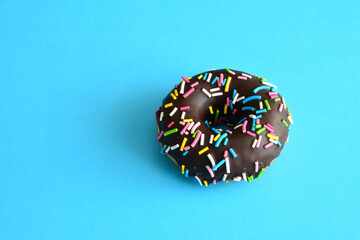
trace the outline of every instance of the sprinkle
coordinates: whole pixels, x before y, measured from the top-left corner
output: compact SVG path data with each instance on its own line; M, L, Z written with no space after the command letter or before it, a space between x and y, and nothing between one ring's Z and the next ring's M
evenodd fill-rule
M233 149L231 148L229 148L229 151L233 157L234 158L238 157L237 156Z
M262 137L263 136L259 135L258 140L256 146L256 148L259 148Z
M228 130L226 130L227 133L232 134L232 131Z
M178 96L179 95L177 89L174 90L175 96Z
M190 82L186 77L182 76L182 78L185 82L189 83Z
M264 168L263 170L262 168L258 174L257 178L260 178L263 172L264 172Z
M232 78L229 76L227 82L226 80L225 90L223 91L228 92L229 90L229 86Z
M187 105L187 106L180 107L181 112L182 111L190 109L190 106Z
M222 86L225 86L227 81L226 77L222 83Z
M257 143L257 139L254 139L253 143L252 144L252 148L256 148L255 147Z
M224 158L228 156L228 152L229 151L225 150L223 156Z
M278 97L274 99L274 102L280 101L282 99L280 97L276 96L275 97ZM270 97L272 100L274 97Z
M206 166L206 167L208 171L209 172L211 177L214 177L214 174L211 168L207 165Z
M260 86L256 88L253 90L254 95L255 94L259 91L265 89L266 89L270 90L270 86Z
M239 176L237 176L233 178L233 181L237 181L238 182L242 180L243 179Z
M225 161L226 165L226 173L228 173L229 175L230 171L230 166L229 159L227 156L225 159L226 163Z
M214 119L214 124L217 122L219 114L219 110L216 110L215 121Z
M277 145L278 143L278 141L271 138L269 138L269 141Z
M222 160L214 166L212 170L215 171L227 161L224 159Z
M260 100L261 98L261 96L257 95L253 95L255 96L251 96L246 98L242 101L243 104L248 103L246 102L253 100L257 100L255 99Z
M214 136L216 137L212 140L216 141L220 138L221 134L217 134L217 136Z
M209 149L210 148L206 147L204 148L197 153L200 155L209 150Z
M267 100L264 100L267 110L271 110L271 108Z
M243 76L238 76L238 79L245 80L247 80L247 78Z
M202 74L198 76L198 79L200 79L204 76Z
M256 114L267 112L267 110L265 109L260 109L262 110L258 110L257 109Z
M193 133L192 138L196 138L195 137L197 134L199 130L197 130Z
M180 89L180 94L184 94L185 81L184 83L184 80L181 84Z
M196 89L192 88L186 92L183 96L183 98L186 98Z
M246 127L248 122L246 119L242 127L242 132L245 133L246 131Z
M162 136L164 132L165 131L161 131L157 138L159 140Z
M211 95L212 97L221 96L223 95L223 92L217 92L215 93L214 93Z
M235 88L233 91L232 99L233 97L233 100L237 92Z
M250 184L253 180L253 177L252 174L249 178L248 176L248 181Z
M218 129L212 128L210 129L216 133L216 134L220 134L220 131L216 130Z
M270 138L275 140L279 140L279 137L277 136L271 135L273 134L268 133L266 136Z
M175 100L177 99L175 95L172 93L170 93L171 97Z
M284 106L285 109L286 107L286 105L284 97L280 98L282 99L282 102Z
M215 145L215 147L219 147L221 141L229 135L227 133L223 133L225 134L222 134L216 142Z
M187 155L188 153L188 151L184 151L186 152L183 152L183 156Z
M205 73L204 77L203 78L204 81L207 77L208 73Z
M237 92L233 98L233 99L232 103L235 104L239 95ZM236 91L235 89L234 91Z
M200 185L203 185L200 179L198 178L200 177L195 176L195 177L198 181Z
M162 121L163 119L164 112L161 112L160 114L159 121Z
M193 119L183 119L183 122L187 123L188 122L193 122Z
M192 88L198 85L199 83L200 82L195 82L192 84L191 85Z
M205 135L203 132L201 135L200 141L200 145L203 146L204 144L204 139Z
M209 106L209 110L212 115L214 113L213 110L212 106Z
M188 177L189 171L189 170L188 168L185 172L185 177Z
M251 110L249 111L253 111L256 109L252 107L242 107L242 111Z
M284 105L285 104L281 103L278 110L280 112L282 112Z
M165 145L161 148L160 153L164 153L164 152L167 147L167 145Z
M232 113L234 116L237 111L235 108Z
M204 88L202 88L202 92L203 92L210 98L211 98L211 94Z
M274 87L276 89L278 88L274 85L268 82L264 81L263 80L262 84L270 86L270 87Z
M206 180L204 180L204 184L207 188L208 186L208 184Z
M186 114L187 113L183 111L181 115L181 119L184 119Z
M249 131L246 132L246 133L251 136L255 137L256 135L253 133Z
M288 123L283 119L281 120L283 124L287 127L288 127Z
M165 153L168 153L169 152L171 147L169 146L168 146L165 151Z
M271 142L265 145L264 146L265 150L266 149L272 146L274 144Z
M224 142L223 143L224 146L226 146L228 142L228 138L225 138Z
M231 70L227 68L225 68L226 71L233 75L236 75L234 74L236 73Z
M208 152L207 156L211 163L214 168L215 165L215 161L211 154L209 153Z
M294 123L292 117L290 113L289 112L287 119L288 118L289 121L292 125Z
M180 135L183 135L189 126L190 126L190 122L188 122L188 124L187 122L185 126L180 133Z
M260 123L260 119L258 117L256 120L256 124L261 126Z
M186 151L190 150L190 146L185 146L187 147L184 147L185 152Z
M260 101L259 104L259 108L262 109L263 109L263 102Z
M174 150L178 148L179 148L179 144L177 144L172 146L170 146L172 147L169 149Z
M244 124L239 124L235 126L234 129L236 129L242 126Z
M258 172L259 162L257 160L255 163L255 172Z
M169 107L173 106L173 103L171 102L167 104L166 103L165 108L169 108Z
M171 113L168 115L172 117L176 112L178 109L176 106L171 112Z
M172 129L165 132L164 135L165 136L172 134L177 132L179 130L176 128L174 129Z
M171 123L169 123L167 127L169 128L174 124L173 120Z
M190 132L191 134L195 134L194 133L196 129L196 128L200 126L200 122L198 121L193 127Z
M213 143L214 135L211 135L210 137L209 144L212 144Z
M218 77L215 77L211 83L212 84L213 84L217 81Z
M194 148L199 140L200 136L202 132L200 131L198 131L196 136L191 145L192 148Z
M245 76L249 78L252 78L252 76L245 73L242 73L242 76Z
M180 151L183 151L186 143L187 142L187 138L185 137L184 136L180 149Z
M222 180L222 181L226 181L227 175L228 174L224 174Z
M242 174L242 178L245 180L243 181L247 181L246 173L244 171Z
M236 102L238 102L246 98L244 97L246 96L240 96L242 97L238 98Z
M245 117L239 121L238 124L239 124L246 120L246 117Z
M224 79L224 76L221 72L220 76L220 80L219 78L218 84L219 86L219 83L222 84Z
M228 106L226 103L224 106L224 114L227 114L227 110Z
M182 165L182 174L184 174L185 165Z
M208 77L206 81L209 82L210 82L212 75L212 73L209 73Z
M278 92L268 92L269 97L270 96L273 95L278 95Z

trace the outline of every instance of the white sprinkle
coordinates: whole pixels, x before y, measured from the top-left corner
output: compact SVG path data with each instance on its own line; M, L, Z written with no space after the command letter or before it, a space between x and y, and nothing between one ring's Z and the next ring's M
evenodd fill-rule
M187 131L184 133L187 135L189 135L189 132Z
M177 149L178 147L179 149L179 144L177 144L173 146L172 145L170 149L173 150Z
M291 117L289 116L287 117L290 123L293 124L293 121Z
M276 89L278 88L274 85L268 82L263 81L262 84L273 87Z
M243 181L247 181L246 173L244 171L242 174L242 178L245 180Z
M279 143L276 141L278 140L276 140L269 138L269 141L275 144Z
M282 112L284 105L285 104L281 103L278 110L280 112Z
M200 145L203 146L204 146L204 139L205 135L203 132L201 135L200 141Z
M180 89L180 94L184 94L185 81L184 80L181 84Z
M223 95L223 92L215 92L217 93L213 93L212 96L212 97L221 96Z
M160 115L159 120L162 121L163 119L164 112L161 112Z
M231 71L233 70L228 69L228 72L233 75L235 75L235 72Z
M196 122L191 122L191 123L188 128L187 130L190 131L193 126L195 123Z
M192 127L194 128L192 128L190 133L193 134L194 134L194 133L197 127L198 128L200 126L200 122L199 121Z
M215 163L215 161L211 154L209 154L211 153L207 154L207 156L211 163L211 164L213 168L216 164Z
M176 112L178 109L176 106L171 112L171 113L168 115L172 117Z
M224 174L222 180L222 181L226 181L227 175L228 174Z
M226 163L225 161L226 165L226 173L230 173L230 168L229 159L227 156L225 159Z
M283 106L286 110L286 105L284 97L282 97L282 102L284 106Z
M213 143L214 135L211 135L210 137L209 144L212 144Z
M246 98L244 97L246 96L243 96L239 98L238 97L237 102L238 102Z
M202 88L202 92L203 92L210 98L211 98L211 94L204 88Z
M212 75L212 73L209 73L208 77L206 81L209 82L210 82Z
M196 176L195 177L198 181L200 185L203 185L200 179Z
M250 114L249 117L253 119L254 118L256 118L256 115L252 114Z
M257 160L255 163L255 172L258 172L258 166L259 164Z
M169 146L168 146L165 151L165 153L168 153L171 147Z
M238 125L237 125L233 128L236 129L242 126L244 124L240 124Z
M186 114L186 112L184 110L181 115L181 119L184 119Z
M232 102L234 105L236 103L237 99L237 98L239 95L240 94L236 93Z
M256 143L256 148L259 148L261 141L262 137L263 136L259 135L257 145Z
M237 181L238 182L242 180L243 179L239 176L236 177L235 178L234 176L233 181Z
M256 148L255 147L257 143L257 139L254 139L252 146L252 148Z
M218 87L216 88L214 88L210 89L210 92L213 92L220 91L220 88Z
M259 103L259 108L262 109L263 109L263 102L261 100Z
M252 78L252 76L245 73L242 73L242 76L245 76L249 78Z

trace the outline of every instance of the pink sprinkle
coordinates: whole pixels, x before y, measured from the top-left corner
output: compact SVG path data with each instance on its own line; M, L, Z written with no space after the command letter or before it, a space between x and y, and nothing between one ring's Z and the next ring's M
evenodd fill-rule
M200 83L196 82L192 84L191 83L191 87L195 87L196 86Z
M223 82L224 76L221 72L220 77L220 84L224 83Z
M186 130L190 125L192 123L188 122L187 122L185 126L180 133L180 135L183 135L186 131Z
M157 138L159 141L162 136L164 132L165 131L161 131Z
M187 131L186 130L185 135L189 135L189 132Z
M245 133L246 133L246 127L248 122L249 121L245 120L243 125L242 128L242 132Z
M258 119L260 118L256 119L256 123L257 125L260 124L260 119Z
M283 106L283 102L282 104L280 104L279 108L279 112L282 112L284 104Z
M247 131L246 133L251 136L255 137L257 135L253 133L254 132Z
M209 172L211 177L214 177L214 174L211 168L207 165L206 167Z
M175 84L175 88L177 88L179 86Z
M183 98L186 98L196 89L192 88L186 92L183 96Z
M255 164L255 172L258 172L258 161L256 161Z
M213 182L213 184L216 184L216 179L214 179Z
M227 133L232 134L232 131L228 130L226 130Z
M278 98L280 96L276 95L272 95L271 94L270 99Z
M169 128L174 124L173 120L171 123L169 123L167 127Z
M185 82L189 83L190 82L186 77L182 76L182 78Z
M268 92L269 96L274 95L278 95L278 93L276 92Z
M226 150L225 149L223 157L226 158L228 155L228 151Z
M200 136L202 132L200 131L199 130L194 140L191 145L192 148L194 148L199 140L200 138Z
M282 102L284 106L285 109L286 107L285 100L283 96L282 98Z
M222 121L223 116L221 116L218 121L217 125L220 125Z
M247 77L243 76L238 76L238 79L247 80Z
M199 120L192 128L191 130L191 134L195 134L194 133L196 129L200 124Z
M256 146L256 148L259 148L262 137L263 136L259 135Z
M268 123L266 125L270 128L271 128L273 132L274 128L274 127Z
M188 151L190 148L190 146L185 146L184 149L186 151Z
M186 124L182 121L180 121L179 124L184 126Z
M289 136L288 136L286 140L286 142L288 142Z
M237 111L235 108L232 113L234 116Z
M267 144L263 147L266 149L272 146L274 144L271 142Z
M227 97L227 106L230 106L229 101L229 97Z
M273 129L272 129L266 125L263 126L270 132L273 132Z
M181 112L182 111L185 110L190 109L190 106L188 105L186 106L180 107Z

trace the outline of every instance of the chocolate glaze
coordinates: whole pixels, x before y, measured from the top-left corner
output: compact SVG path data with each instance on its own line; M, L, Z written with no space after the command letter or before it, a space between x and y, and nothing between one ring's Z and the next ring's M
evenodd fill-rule
M280 113L278 109L282 101L275 101L269 97L268 93L272 90L263 89L254 94L253 90L260 86L265 86L259 77L253 76L246 80L238 79L238 76L242 76L243 72L231 70L235 75L232 74L226 70L213 70L198 74L188 80L191 82L185 84L185 93L191 88L191 84L198 82L199 84L193 88L196 90L185 99L180 93L175 100L168 94L163 101L162 105L156 113L156 117L158 125L158 132L164 131L165 132L171 129L177 128L178 132L166 136L162 136L159 140L162 147L165 144L169 146L180 145L184 137L188 137L187 146L193 141L192 134L186 135L179 135L184 126L180 124L182 111L180 111L180 107L189 105L191 109L185 110L187 119L192 118L195 123L200 121L201 125L197 128L205 134L205 142L204 146L200 146L200 141L194 148L190 148L186 156L183 156L183 152L178 148L174 150L170 150L168 153L176 162L180 166L184 165L188 171L188 176L196 176L203 182L205 179L210 185L214 180L221 181L226 173L226 165L224 164L215 171L212 178L206 166L213 168L207 156L209 152L217 163L224 159L223 155L225 150L232 148L238 156L234 159L229 152L228 155L231 172L227 174L226 180L232 180L236 177L242 177L242 173L246 173L247 177L252 176L256 178L260 172L255 172L255 162L258 161L259 165L259 170L267 168L271 163L280 153L283 148L288 137L289 128L281 121L284 120L290 126L288 117L289 113L288 109L284 108ZM266 130L259 134L263 137L259 148L251 148L254 138L258 138L258 134L254 137L242 132L242 128L231 129L232 134L228 134L228 142L226 146L221 143L219 147L214 147L215 143L209 144L210 135L217 135L203 122L207 121L214 121L215 114L210 114L209 107L211 105L215 113L218 108L226 122L236 125L242 119L246 116L249 123L246 129L255 133L258 129L251 131L252 124L252 120L248 115L256 113L248 110L242 112L241 107L249 106L259 110L259 102L267 100L271 108L268 112L261 113L260 124L263 125L267 123L271 124L274 128L274 134L279 137L280 146L275 144L267 149L263 148L265 144L269 143L269 138L265 135L270 132ZM224 95L210 98L202 92L202 87L210 92L209 89L218 87L217 83L211 84L215 76L219 77L222 72L224 79L232 78L230 83L228 92L224 92L224 86L220 86L220 90ZM261 96L261 100L252 100L244 104L241 101L234 104L234 107L237 111L234 116L229 106L227 115L223 113L224 107L227 96L232 102L233 92L234 88L239 93L239 97L243 96L246 98L255 95ZM212 73L211 81L208 82L197 77L206 73ZM208 151L200 155L197 153L206 146L210 147ZM179 108L173 116L168 116L175 107ZM172 107L167 108L163 107L170 102L174 103ZM180 85L173 88L172 94L176 88L179 93ZM173 121L175 123L169 128L166 126ZM158 120L162 111L163 117L162 121ZM262 108L266 108L265 103ZM218 129L218 126L212 126Z

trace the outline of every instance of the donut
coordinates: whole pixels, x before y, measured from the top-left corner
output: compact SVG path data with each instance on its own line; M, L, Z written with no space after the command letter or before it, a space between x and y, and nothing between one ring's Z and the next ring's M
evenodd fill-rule
M210 70L188 78L184 77L164 99L161 106L156 110L157 138L161 148L160 152L167 155L173 162L181 168L181 173L187 177L192 176L196 178L200 184L206 186L222 181L244 181L251 182L256 178L260 178L263 173L279 155L288 139L289 127L294 122L284 99L277 90L276 86L270 83L265 78L226 68L219 70Z

